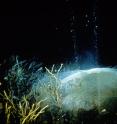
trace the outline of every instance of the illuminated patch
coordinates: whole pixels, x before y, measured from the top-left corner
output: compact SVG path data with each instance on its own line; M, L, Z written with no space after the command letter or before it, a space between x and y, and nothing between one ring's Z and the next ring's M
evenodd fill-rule
M106 103L104 102L108 100L106 99L112 98L114 97L117 101L117 73L116 69L106 68L92 68L94 69L84 70L79 70L79 71L72 74L61 80L61 89L63 92L63 109L68 110L73 110L75 111L81 108L86 109L86 110L93 109L93 107L97 106L98 107L104 106L103 103Z

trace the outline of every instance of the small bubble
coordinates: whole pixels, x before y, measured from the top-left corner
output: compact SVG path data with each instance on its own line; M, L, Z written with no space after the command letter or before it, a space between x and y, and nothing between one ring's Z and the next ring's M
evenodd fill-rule
M87 27L88 27L88 24L84 25Z
M88 16L86 13L85 17L87 18Z
M58 27L56 27L56 30L58 30Z
M75 18L75 16L73 16L73 21Z
M100 112L106 112L106 109L104 109Z
M95 27L98 28L97 24Z
M70 32L74 32L74 29L71 29Z

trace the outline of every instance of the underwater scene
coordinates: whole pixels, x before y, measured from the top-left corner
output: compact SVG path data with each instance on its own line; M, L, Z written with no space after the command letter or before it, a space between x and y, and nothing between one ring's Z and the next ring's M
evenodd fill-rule
M46 0L35 2L31 1L21 3L21 1L17 1L15 7L11 13L9 8L8 14L0 17L1 22L0 27L1 32L0 37L0 124L92 124L117 124L117 47L117 23L116 4L113 0L109 1L97 0L55 0L47 1Z

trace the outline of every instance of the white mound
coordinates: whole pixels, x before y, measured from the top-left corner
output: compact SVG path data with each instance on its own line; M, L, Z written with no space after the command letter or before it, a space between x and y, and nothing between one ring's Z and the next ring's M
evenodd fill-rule
M61 80L61 89L63 93L63 109L65 110L69 110L76 111L81 108L87 110L93 109L95 106L99 107L103 106L103 103L110 98L114 98L117 99L117 71L116 69L108 68L92 68L94 69L84 70L79 70L73 74L68 76L65 78Z

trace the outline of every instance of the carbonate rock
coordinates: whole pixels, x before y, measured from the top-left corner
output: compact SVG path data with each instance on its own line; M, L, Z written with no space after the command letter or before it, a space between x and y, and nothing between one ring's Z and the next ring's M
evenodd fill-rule
M113 100L117 101L117 70L113 68L92 68L94 69L84 70L79 70L76 72L68 76L61 80L61 87L60 85L63 95L63 99L62 103L63 107L64 110L73 111L78 111L78 109L83 109L88 110L92 109L96 106L97 107L103 107L103 109L108 108L108 105L112 102L108 100L111 99L115 99Z

